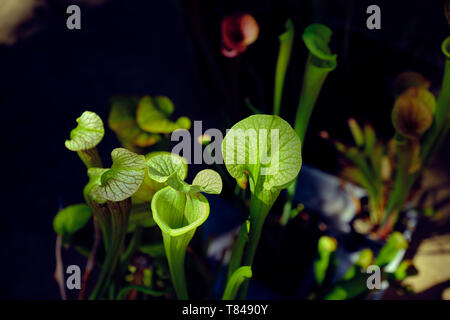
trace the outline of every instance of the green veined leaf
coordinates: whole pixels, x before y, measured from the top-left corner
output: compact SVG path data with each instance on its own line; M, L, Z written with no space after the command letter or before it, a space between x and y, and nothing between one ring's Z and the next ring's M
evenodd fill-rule
M290 185L296 178L300 170L302 161L301 154L301 145L300 140L296 133L286 121L277 116L267 115L253 115L239 122L231 128L225 137L222 146L223 155L227 170L237 180L242 179L249 174L251 191L254 192L255 185L260 178L264 188L268 191L280 190Z
M70 140L66 140L65 145L69 150L73 151L77 151L88 150L93 148L97 146L102 139L104 135L104 130L103 123L101 119L96 113L90 111L86 111L76 120L78 124L76 128L71 131L70 136Z
M92 211L90 207L85 204L74 204L66 207L58 212L53 221L53 226L56 233L65 236L71 235L79 230L83 228L90 219L92 215Z
M222 180L219 174L213 170L209 169L206 169L199 172L193 180L192 187L199 187L199 191L204 192L210 194L220 194L222 190Z
M103 202L107 200L114 201L121 201L130 197L138 190L144 179L145 175L146 165L144 156L138 155L123 148L115 148L111 154L113 163L110 169L106 169L92 168L88 170L88 175L90 176L91 180L89 184L91 187L89 191L95 200L99 202Z
M172 101L166 97L152 97L146 96L140 100L137 111L137 122L140 128L145 131L155 133L170 133L178 129L190 129L191 123L189 119L185 117L180 117L176 122L172 122L169 118L173 112L174 108Z
M149 202L157 191L167 186L167 182L159 182L155 180L150 177L149 170L146 170L146 174L143 182L141 186L137 192L133 195L133 199L136 202ZM171 158L171 154L177 157L179 156L166 151L155 151L157 152L152 152L145 155L146 161L148 163L150 159L161 155L165 155ZM185 159L181 157L179 158L183 163L186 174L181 178L186 178L188 166L187 168L187 163Z
M178 190L184 189L186 187L186 183L184 181L187 175L187 163L185 159L175 154L169 153L162 153L150 158L149 158L147 162L148 170L149 177L159 183L166 183Z

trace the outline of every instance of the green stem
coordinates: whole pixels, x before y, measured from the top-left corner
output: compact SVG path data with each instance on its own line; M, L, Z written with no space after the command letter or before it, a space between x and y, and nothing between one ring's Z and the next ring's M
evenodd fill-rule
M319 67L317 64L317 59L310 53L306 64L303 82L301 91L299 104L298 106L294 128L298 135L302 143L302 148L304 145L304 139L307 129L309 120L314 107L324 82L328 74L333 69ZM287 201L284 206L283 213L281 219L281 225L286 225L289 220L292 208L292 204L296 189L298 177L294 183L289 186L287 190L288 195L287 197Z
M251 278L252 274L251 267L247 266L244 266L234 271L227 283L222 299L223 300L234 300L242 283L247 279Z
M79 151L77 153L87 168L93 168L91 167L101 168L103 167L102 162L102 161L98 152L97 148L93 148L91 149Z
M294 27L292 22L289 18L286 23L285 26L287 30L279 37L280 42L280 46L276 69L275 79L274 100L274 108L273 115L280 115L280 110L283 90L286 72L290 59L292 49L292 45L294 36Z
M414 154L414 144L418 142L407 139L407 140L400 142L400 144L397 144L397 171L393 190L389 198L388 204L386 208L386 213L383 218L380 229L384 229L383 227L388 220L389 217L394 213L400 210L402 205L408 196L409 190L408 186L409 172L413 160ZM389 221L393 224L395 224L395 221Z
M324 82L328 74L331 70L327 68L322 68L316 65L317 58L310 54L307 61L306 65L301 93L300 101L298 106L294 128L303 144L305 135L310 117L320 92Z
M126 271L129 264L131 258L134 253L138 248L140 244L140 241L143 228L139 226L138 226L135 231L126 250L122 256L121 259L121 263L122 267L121 268L123 272Z
M426 166L439 145L442 141L448 131L450 111L450 55L446 60L446 61L440 95L439 96L436 107L435 123L427 133L423 140L420 156L423 162L423 166ZM443 48L445 51L445 45L449 46L446 51L450 52L450 36L443 42Z
M255 194L251 200L249 221L250 223L249 240L245 252L243 263L244 266L252 266L261 234L264 223L271 207L278 196L279 190L277 194L270 193L264 190L263 191L262 182L256 185L255 190ZM246 298L249 284L249 280L245 280L242 286L240 294L240 299L242 300Z
M182 234L178 236L172 236L167 233L163 232L163 239L166 252L171 275L172 282L177 295L178 299L183 300L188 300L188 295L185 277L184 264L187 247L190 241L195 233L195 229Z
M294 197L296 189L298 179L296 179L287 189L287 200L284 205L283 209L283 213L280 220L280 224L283 226L286 226L290 219L291 215L292 208L292 204Z
M102 298L106 291L109 285L109 282L115 270L115 268L119 260L124 241L126 234L131 208L131 197L121 202L114 202L108 201L107 203L108 215L105 217L110 219L110 224L107 224L109 229L110 239L104 239L110 242L107 248L105 261L102 268L99 278L95 287L89 298L91 300L98 298ZM103 210L102 214L106 214Z
M229 264L227 276L227 281L229 281L232 275L241 265L243 255L246 243L247 243L248 239L247 221L245 221L241 226L239 231L237 240L233 246L232 252Z

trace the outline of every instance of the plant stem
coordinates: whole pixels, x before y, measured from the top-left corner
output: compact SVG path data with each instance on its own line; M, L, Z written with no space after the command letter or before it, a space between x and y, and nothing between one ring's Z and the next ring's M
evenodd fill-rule
M127 248L121 259L121 266L122 272L125 272L130 262L130 260L133 254L137 249L139 247L140 241L141 236L143 228L139 226L138 226L133 234L133 235Z
M435 123L423 139L422 148L420 155L423 162L423 166L425 167L448 131L449 126L450 106L450 58L447 58L446 61L443 80L439 97L437 101L436 110ZM450 44L450 36L446 41Z
M388 204L386 208L386 213L383 218L380 228L384 233L389 232L384 229L387 220L392 228L396 221L388 218L394 213L394 217L399 215L395 213L402 209L401 207L409 193L408 183L409 175L409 170L410 170L414 155L414 145L419 142L407 139L397 144L397 172L394 184L394 188L389 198Z
M316 58L310 54L307 61L304 76L299 104L298 106L294 128L303 144L305 135L310 117L320 92L324 82L330 70L316 66L315 61Z
M131 198L129 198L120 202L116 202L108 201L107 204L109 214L108 216L111 222L110 226L111 228L111 237L110 244L108 247L105 261L95 288L94 289L89 299L92 300L103 296L107 289L112 275L119 260L128 225L128 221L131 210Z
M232 275L228 281L223 295L222 300L234 300L242 283L247 279L251 278L252 274L251 267L247 266L244 266L234 271Z
M273 115L280 115L280 110L283 90L286 72L289 62L291 54L294 35L294 29L292 21L290 19L286 22L285 26L287 30L279 37L280 42L280 46L276 69L275 78L274 100Z
M309 120L314 107L324 82L328 74L332 69L320 67L316 65L317 62L315 57L311 54L309 54L305 69L299 104L298 106L294 128L298 135L302 144L302 149L304 145L304 139L307 129ZM292 204L296 189L298 178L287 188L287 202L285 203L281 220L281 225L285 226L289 220L292 208Z
M67 294L66 296L64 277L63 264L61 252L62 248L62 237L61 235L57 235L55 250L56 262L56 268L55 272L54 277L58 284L60 292L61 298L63 300L67 300Z
M188 295L185 277L184 264L187 247L190 241L195 234L195 230L191 230L179 236L172 236L164 232L162 233L164 242L165 250L168 253L167 256L169 266L172 280L178 299L183 300L188 300Z
M227 276L227 282L234 272L241 266L243 254L244 252L245 246L248 240L247 221L241 224L237 239L233 246L232 252L229 264Z
M85 297L86 292L90 275L94 267L96 254L98 246L99 246L101 239L101 237L100 228L97 220L94 216L93 220L94 228L94 241L86 266L82 281L82 284L78 299L82 301Z
M88 168L96 167L97 168L103 168L102 161L98 152L97 148L93 148L91 149L79 151L77 152L80 158L86 166Z
M255 187L256 191L252 197L250 207L250 214L249 218L250 224L249 238L245 253L243 264L245 266L252 266L264 223L268 213L276 198L278 197L279 191L278 194L272 194L267 191L263 191L262 182L258 182ZM247 278L242 285L239 297L242 300L246 298L249 284L249 280ZM258 197L265 198L264 201Z

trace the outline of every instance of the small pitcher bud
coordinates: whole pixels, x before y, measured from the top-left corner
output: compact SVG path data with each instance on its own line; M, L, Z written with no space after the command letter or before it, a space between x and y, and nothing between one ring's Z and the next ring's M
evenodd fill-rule
M433 121L433 117L436 106L436 101L432 93L423 88L411 87L399 96L395 102L392 114L392 119L395 129L402 135L411 139L418 139L423 133L429 129Z
M244 14L241 13L232 15L223 18L221 26L222 40L222 49L221 51L224 56L229 58L233 58L246 51L247 47L254 42L255 42L258 37L259 31L259 27L254 17L249 14Z

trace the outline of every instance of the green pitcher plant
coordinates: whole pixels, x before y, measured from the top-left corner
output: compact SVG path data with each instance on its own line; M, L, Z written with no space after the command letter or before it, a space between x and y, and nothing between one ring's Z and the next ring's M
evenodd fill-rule
M307 27L304 32L302 38L309 52L305 68L299 103L297 110L294 128L302 143L304 144L304 140L310 117L324 83L329 73L337 67L337 54L332 54L328 44L331 40L332 32L328 27L322 24L314 23ZM292 213L292 204L297 184L297 179L289 187L287 191L287 201L285 204L282 217L280 221L282 225L286 225Z
M88 168L87 172L89 180L83 191L84 197L101 229L106 255L101 272L96 285L91 294L90 299L104 298L111 278L119 261L122 248L127 231L129 219L132 207L131 197L140 187L145 177L146 169L145 157L134 153L124 148L116 148L111 152L112 162L111 168L103 168L96 146L102 140L104 133L102 120L94 112L86 111L77 119L78 125L70 134L71 139L66 141L66 146L69 150L76 151ZM55 229L61 229L59 219L63 213L60 212L55 219ZM78 220L87 215L78 215ZM69 225L64 228L70 231ZM82 220L86 223L86 219Z
M222 180L218 173L210 169L206 169L199 172L194 179L192 185L184 182L187 172L183 158L174 154L161 154L149 159L147 163L150 177L160 183L167 183L168 186L158 191L153 198L151 204L154 219L162 232L164 246L171 273L171 277L178 299L188 300L188 294L185 277L184 264L187 247L199 226L203 224L208 217L210 211L209 202L201 193L220 194L222 189Z
M253 115L235 124L227 133L222 143L222 151L226 168L232 177L237 180L247 177L250 185L251 199L249 218L249 227L248 242L243 254L241 265L251 266L254 258L264 222L272 206L282 190L288 187L296 178L300 170L302 162L301 153L301 145L299 137L290 125L280 117L272 115ZM249 282L245 280L241 297L245 297ZM241 237L240 241L244 241L246 237Z

